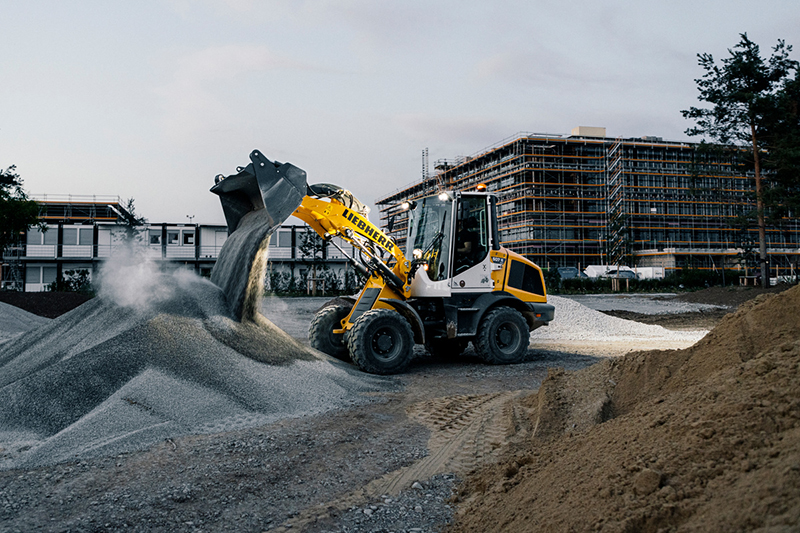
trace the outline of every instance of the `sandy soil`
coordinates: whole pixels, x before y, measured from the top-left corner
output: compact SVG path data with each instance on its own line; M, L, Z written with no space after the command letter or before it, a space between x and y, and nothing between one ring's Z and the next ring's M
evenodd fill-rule
M441 531L448 527L461 531L602 530L606 531L753 530L763 526L786 532L797 527L800 477L797 437L797 360L800 350L787 341L798 338L792 317L783 321L782 342L774 349L742 356L755 348L733 334L749 320L746 308L737 319L719 319L739 341L720 342L718 351L739 359L736 365L716 356L716 368L701 364L703 353L674 350L661 353L677 362L654 365L644 351L623 357L634 349L675 348L679 346L632 346L628 343L554 343L538 347L531 362L507 367L486 366L471 358L456 362L419 361L404 375L396 378L398 389L375 394L369 404L247 430L167 440L145 451L33 469L0 471L0 523L9 531L429 531ZM767 309L757 318L758 327L776 329L766 318L775 315ZM692 313L680 327L694 329ZM800 313L783 302L786 311Z
M551 371L537 393L521 400L519 410L527 421L527 431L516 431L503 459L469 474L456 499L460 503L453 531L611 531L615 532L718 531L797 531L800 526L800 365L800 286L779 294L762 295L742 305L736 313L727 315L711 333L695 345L685 350L637 352L575 372Z

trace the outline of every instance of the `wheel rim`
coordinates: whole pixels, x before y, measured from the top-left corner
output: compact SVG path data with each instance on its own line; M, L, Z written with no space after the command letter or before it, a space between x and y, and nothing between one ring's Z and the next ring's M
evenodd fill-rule
M330 331L329 334L329 341L332 346L339 347L344 347L344 334L337 334Z
M399 351L399 337L394 329L389 327L382 327L377 330L373 336L371 344L372 350L376 358L384 361L388 361L394 359Z
M520 337L518 329L512 323L506 322L507 323L500 324L497 330L495 337L497 347L502 351L508 353L515 351L519 343L519 337Z

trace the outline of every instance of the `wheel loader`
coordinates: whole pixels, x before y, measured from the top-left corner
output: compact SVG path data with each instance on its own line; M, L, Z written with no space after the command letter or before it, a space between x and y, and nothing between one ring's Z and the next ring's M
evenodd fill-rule
M508 364L522 361L527 353L530 332L554 319L554 307L548 303L542 271L536 264L500 245L497 223L497 197L485 192L441 191L434 195L397 206L395 210L409 209L406 251L399 249L394 240L367 219L368 209L344 188L329 184L308 185L305 172L291 164L271 161L257 150L250 154L251 163L231 176L218 175L211 191L220 196L230 235L235 233L242 217L256 210L267 210L263 218L273 231L292 214L307 224L323 239L340 250L366 280L363 289L354 298L338 299L318 311L310 326L309 338L311 346L336 358L352 362L365 372L380 374L401 373L412 360L414 345L422 343L433 356L458 357L471 341L478 356L489 364ZM337 244L337 238L352 245L354 252L352 257Z

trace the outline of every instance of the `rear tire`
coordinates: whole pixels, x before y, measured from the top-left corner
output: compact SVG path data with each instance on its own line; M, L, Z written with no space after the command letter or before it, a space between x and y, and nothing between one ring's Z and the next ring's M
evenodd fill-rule
M384 309L373 309L360 316L354 324L347 337L347 343L352 360L361 370L375 374L393 374L402 372L409 364L413 357L414 336L411 327L407 320L395 311Z
M474 344L479 357L488 364L512 364L524 361L526 357L530 340L530 332L527 322L521 313L510 307L502 306L491 310L484 316L478 328L478 333Z
M339 305L331 305L323 308L317 312L311 323L309 330L309 340L312 347L320 351L343 361L350 362L350 357L347 345L344 338L344 334L335 334L332 330L341 328L341 320L347 316L351 311L350 307Z

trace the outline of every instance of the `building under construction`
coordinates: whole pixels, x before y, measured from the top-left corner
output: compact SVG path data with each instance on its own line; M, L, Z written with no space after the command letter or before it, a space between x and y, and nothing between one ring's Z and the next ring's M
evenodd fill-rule
M521 133L473 156L435 162L433 174L427 171L426 155L423 151L423 179L377 200L382 224L400 245L404 245L408 217L397 207L402 201L418 199L441 190L473 191L479 183L498 196L498 223L502 245L525 256L543 267L571 266L581 268L593 264L663 267L667 272L678 269L754 268L758 249L758 233L755 223L746 224L744 215L755 210L754 176L741 173L730 155L706 153L695 143L665 141L658 137L630 138L608 138L604 128L578 127L569 136ZM772 276L794 275L800 251L800 222L794 213L778 227L767 227L767 243Z

